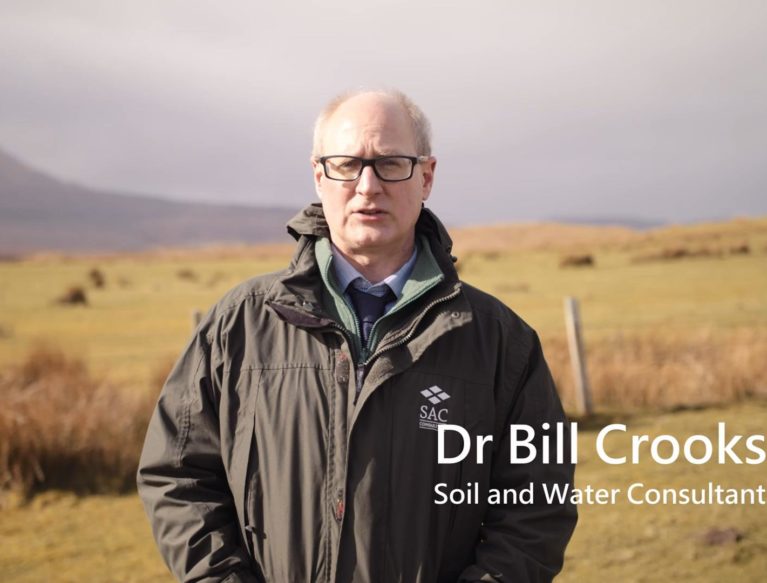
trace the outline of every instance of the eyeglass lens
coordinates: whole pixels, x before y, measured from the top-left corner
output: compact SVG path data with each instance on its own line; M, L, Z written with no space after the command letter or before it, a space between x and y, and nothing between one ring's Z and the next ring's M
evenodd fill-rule
M411 177L414 165L412 159L404 156L386 156L370 161L378 178L387 181L394 181L405 180ZM363 167L367 165L363 159L349 156L332 156L326 158L324 165L326 174L329 178L339 180L355 180L361 175Z

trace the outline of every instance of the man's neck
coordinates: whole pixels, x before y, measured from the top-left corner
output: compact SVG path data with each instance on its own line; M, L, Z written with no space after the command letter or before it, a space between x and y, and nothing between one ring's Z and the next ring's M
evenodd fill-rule
M351 253L337 247L336 250L366 279L372 283L377 283L383 280L387 277L397 272L412 256L414 248L414 240L410 245L402 249L397 253L369 253L359 254Z

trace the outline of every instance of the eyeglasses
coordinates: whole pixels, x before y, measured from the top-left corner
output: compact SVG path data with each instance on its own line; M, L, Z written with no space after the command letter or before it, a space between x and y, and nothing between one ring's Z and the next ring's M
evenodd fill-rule
M381 156L369 159L351 156L332 155L334 156L324 156L317 159L323 166L325 176L330 179L341 181L353 181L358 179L366 166L371 166L375 174L382 182L396 182L408 180L412 177L415 164L429 160L428 156Z

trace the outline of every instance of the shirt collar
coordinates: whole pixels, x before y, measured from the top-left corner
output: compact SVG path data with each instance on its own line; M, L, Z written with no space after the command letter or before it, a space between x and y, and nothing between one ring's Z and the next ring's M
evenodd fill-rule
M383 285L388 285L398 300L401 297L404 286L410 276L416 261L418 250L418 243L414 245L413 253L405 264L394 273L385 278L381 281L376 283L371 283L363 276L348 262L335 245L331 243L331 249L333 260L333 268L341 290L346 290L349 284L359 278L363 279L360 286L354 285L363 291Z

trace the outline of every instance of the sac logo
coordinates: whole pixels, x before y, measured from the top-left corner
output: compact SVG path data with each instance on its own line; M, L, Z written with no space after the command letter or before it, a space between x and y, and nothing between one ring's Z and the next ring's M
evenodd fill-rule
M448 411L447 407L440 407L450 396L438 386L435 385L423 390L419 393L431 404L425 404L420 406L419 419L419 427L423 429L437 430L438 425L448 422Z

